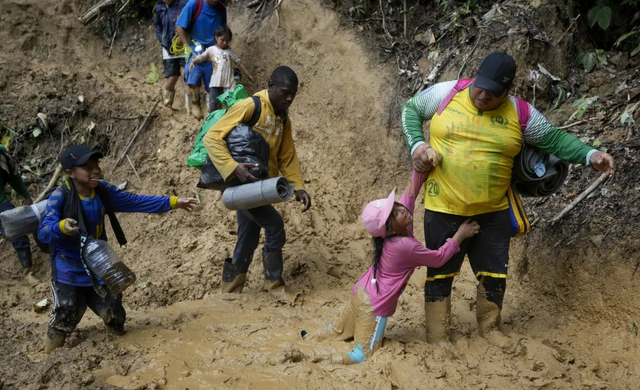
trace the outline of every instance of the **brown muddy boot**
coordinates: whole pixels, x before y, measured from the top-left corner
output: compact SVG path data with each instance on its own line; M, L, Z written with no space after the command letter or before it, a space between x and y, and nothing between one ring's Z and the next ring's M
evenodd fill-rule
M242 291L246 282L246 273L243 273L239 266L232 263L232 258L226 258L223 267L222 281L221 284L221 291L224 293L242 293Z
M444 298L444 300L436 302L425 302L425 315L426 333L427 343L441 346L446 345L449 340L448 337L448 333L450 325L451 311L451 296Z
M513 344L512 340L501 332L501 311L497 304L488 300L485 290L481 283L478 287L477 291L476 306L476 314L478 325L478 333L483 337L492 345L505 349L510 348Z
M66 340L66 336L64 335L58 335L53 338L50 338L47 334L45 341L45 354L49 354L56 349L61 347L64 346Z
M202 111L200 105L200 92L199 88L189 88L189 100L191 109L191 113L194 118L198 120L202 120Z
M165 89L163 89L162 96L163 106L171 108L173 104L175 95L175 91L169 91Z

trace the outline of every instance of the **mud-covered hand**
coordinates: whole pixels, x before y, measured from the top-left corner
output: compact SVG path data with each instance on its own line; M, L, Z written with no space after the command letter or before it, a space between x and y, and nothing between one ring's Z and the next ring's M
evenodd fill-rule
M33 198L29 198L24 200L24 205L32 205L33 203Z
M304 204L303 208L303 212L305 212L310 209L311 205L311 198L309 194L304 190L299 190L297 191L296 192L296 201L301 202Z
M472 221L469 217L464 223L462 223L459 227L456 233L453 238L454 240L458 241L459 244L466 239L471 237L477 234L480 230L480 225L476 221Z
M184 209L188 211L193 211L197 209L199 205L199 203L197 199L193 198L179 198L176 203L176 208L179 209Z
M601 152L594 152L590 157L590 164L598 171L605 173L612 174L614 171L614 160L612 156L607 153Z
M63 223L64 229L64 233L68 235L75 235L77 234L79 229L78 223L75 219L69 218L65 218L67 219L63 220L64 224Z
M189 72L191 72L195 65L196 64L195 59L191 61L189 67Z
M239 163L233 172L236 177L243 183L249 183L257 181L258 179L252 175L249 171L249 169L260 166L258 164L246 163Z
M427 150L430 147L426 144L420 144L413 153L412 158L413 169L417 172L423 173L428 172L432 169L432 165L427 154Z

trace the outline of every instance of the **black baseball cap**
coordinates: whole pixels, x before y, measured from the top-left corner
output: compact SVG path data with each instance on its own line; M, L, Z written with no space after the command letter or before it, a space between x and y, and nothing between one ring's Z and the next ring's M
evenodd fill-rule
M84 165L91 157L99 158L103 158L104 156L101 152L93 151L87 147L82 145L72 145L64 150L60 157L60 162L64 170L71 169L76 166Z
M513 83L516 71L516 64L513 58L504 52L493 52L486 57L482 62L479 68L474 82L474 86L480 88L488 90L497 97L502 96L506 89L508 89Z

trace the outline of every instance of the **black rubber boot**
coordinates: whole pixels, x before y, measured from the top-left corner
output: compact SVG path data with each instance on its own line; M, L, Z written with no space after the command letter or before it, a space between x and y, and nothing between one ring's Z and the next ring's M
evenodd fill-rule
M23 268L30 269L32 266L32 254L30 248L25 248L27 249L16 249L17 256L21 263L23 267Z
M278 287L286 285L282 278L283 266L283 259L282 250L276 251L278 252L268 253L263 250L263 262L265 281L265 288L268 292Z
M243 264L233 264L231 258L226 258L224 262L223 269L222 278L221 289L223 293L241 293L246 282L246 271L243 270Z

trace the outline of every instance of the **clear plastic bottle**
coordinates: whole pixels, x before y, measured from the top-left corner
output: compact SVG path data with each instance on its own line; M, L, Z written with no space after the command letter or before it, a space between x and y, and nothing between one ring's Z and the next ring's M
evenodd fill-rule
M38 229L45 212L48 200L44 200L34 205L18 207L4 212L0 214L0 218L7 238L11 239L26 235L31 233L35 233Z
M87 265L94 274L103 281L111 293L115 294L119 294L136 281L136 275L122 262L117 254L106 241L94 239L90 239L85 245L83 251L83 257Z

